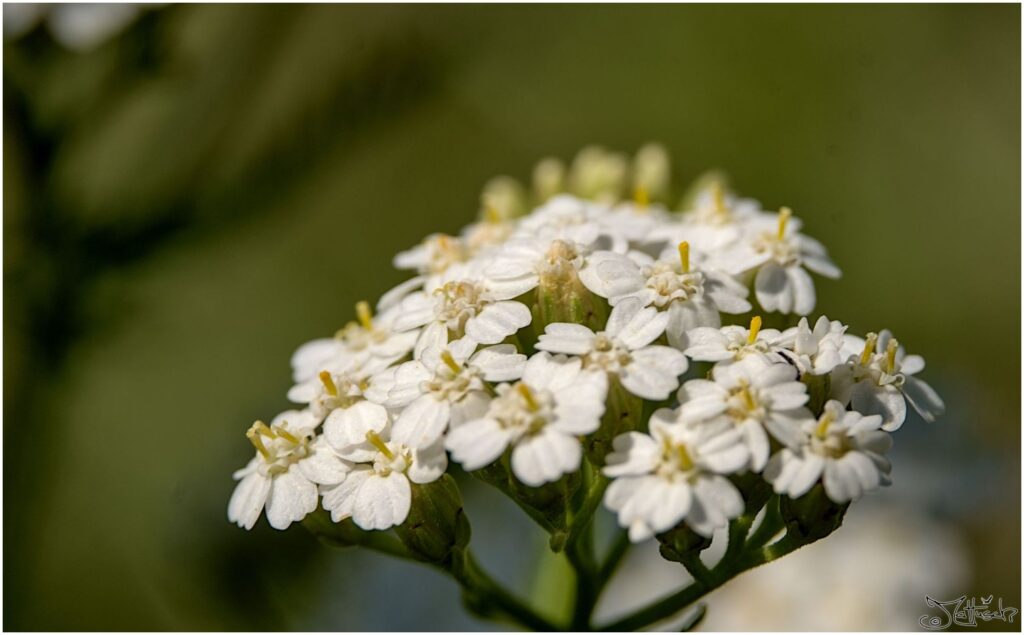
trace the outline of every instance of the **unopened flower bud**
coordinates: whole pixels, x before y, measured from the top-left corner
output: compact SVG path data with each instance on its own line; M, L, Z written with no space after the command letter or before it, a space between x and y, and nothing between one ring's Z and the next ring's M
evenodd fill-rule
M790 532L796 532L809 543L827 536L840 527L849 503L839 504L835 503L829 499L824 490L823 486L819 483L812 488L808 493L798 498L782 497L780 503L781 514Z
M453 549L465 547L469 542L471 529L463 509L462 499L456 483L450 475L445 474L442 478L427 484L413 484L410 510L408 517L404 523L395 527L395 533L413 556L420 560L436 564L445 564L450 559Z

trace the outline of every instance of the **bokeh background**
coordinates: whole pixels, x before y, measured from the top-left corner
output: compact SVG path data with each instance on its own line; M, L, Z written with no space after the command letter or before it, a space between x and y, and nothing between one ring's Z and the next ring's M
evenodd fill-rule
M771 206L790 205L846 272L840 282L819 281L819 309L863 332L888 327L929 361L925 376L947 400L948 415L932 426L912 418L896 437L894 487L852 509L847 528L800 556L741 578L743 593L712 598L708 628L914 628L926 595L995 595L1020 608L1020 8L1016 6L147 6L4 6L3 260L4 264L4 629L500 629L463 615L454 583L421 566L320 546L301 529L240 531L224 518L232 471L252 455L243 430L286 407L290 352L303 341L332 333L352 316L352 306L402 280L390 257L432 231L454 232L474 217L482 184L498 173L524 178L545 155L568 159L586 143L628 152L655 140L670 149L678 185L713 167L727 170L738 190ZM483 561L522 591L529 587L543 538L496 494L470 482L464 491ZM609 604L647 601L672 589L681 576L648 545L635 550Z

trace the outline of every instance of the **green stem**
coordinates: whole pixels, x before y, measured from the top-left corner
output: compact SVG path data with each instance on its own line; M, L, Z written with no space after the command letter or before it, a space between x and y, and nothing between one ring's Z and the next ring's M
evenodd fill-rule
M773 495L768 501L765 506L765 514L760 524L749 537L747 541L747 548L753 548L762 547L778 534L784 527L784 523L781 515L780 504L780 500L777 495Z
M598 572L598 587L599 591L605 587L615 572L632 543L629 539L627 531L621 530L612 544L608 554L605 559Z
M491 578L479 565L469 551L460 551L453 555L453 562L449 570L463 588L469 593L473 594L479 603L495 608L519 624L534 631L554 631L559 630L549 621L537 614L534 610L514 596Z

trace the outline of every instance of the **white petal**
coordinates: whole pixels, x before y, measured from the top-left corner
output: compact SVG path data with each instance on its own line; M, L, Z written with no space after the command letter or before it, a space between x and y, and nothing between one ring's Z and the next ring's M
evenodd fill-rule
M407 472L407 476L413 483L422 484L433 482L442 476L447 468L448 462L443 441L439 441L423 449L414 449L412 455L412 464Z
M941 398L927 383L914 377L905 376L902 392L911 405L921 416L926 422L934 422L937 416L943 414L945 410L945 406Z
M528 308L521 302L503 301L488 305L477 315L468 321L465 328L467 335L482 344L498 344L506 337L515 333L521 328L530 324L532 317Z
M661 453L658 445L650 436L637 432L631 432L617 435L613 440L612 451L606 457L606 465L602 470L605 475L613 477L651 473L656 467Z
M783 313L792 313L794 303L793 290L790 280L786 273L786 270L773 261L765 263L759 270L755 278L755 291L758 302L766 312L777 311Z
M733 354L727 347L729 343L728 337L717 328L699 327L688 331L686 338L688 345L684 351L686 355L695 360L716 362L731 359Z
M330 485L340 483L351 469L352 464L340 458L329 445L322 435L312 446L313 452L310 456L299 461L295 466L306 479L318 484Z
M324 509L330 511L332 520L337 523L351 516L358 491L368 478L375 473L369 465L357 465L340 484L333 486L320 488L323 494L322 503Z
M693 344L686 335L690 330L700 327L709 327L717 331L721 323L719 312L711 305L702 299L683 300L672 302L668 310L669 319L666 328L669 344L681 350L686 349Z
M666 312L659 312L652 307L640 309L622 328L615 337L632 351L647 346L661 336L668 324L669 316ZM611 311L613 313L627 303L620 303ZM613 322L610 316L609 325Z
M308 514L315 510L317 505L317 488L313 483L299 474L297 470L290 470L273 478L266 504L266 510L267 518L271 526L280 530L286 529L292 522L300 521Z
M432 378L433 374L421 361L411 361L400 365L394 374L394 382L388 393L383 405L389 408L401 408L423 395L423 384Z
M593 350L596 337L595 333L583 325L567 323L553 323L545 326L545 333L541 335L536 345L536 349L557 353L563 353L573 355L583 355Z
M485 348L476 353L469 361L470 365L479 369L482 373L483 379L492 382L499 382L512 381L520 378L525 368L527 360L526 356L518 352L514 345L498 345Z
M537 434L523 438L515 446L512 453L512 471L523 484L534 487L558 480L563 474L575 471L579 468L582 452L581 444L573 437L563 434L548 427Z
M424 448L434 443L443 435L450 419L450 404L446 401L439 400L432 394L427 394L420 397L407 406L398 416L394 423L391 438L395 442L414 448Z
M240 481L233 492L228 505L228 520L247 530L253 527L264 507L271 487L271 479L253 471Z
M363 400L345 409L335 409L327 418L323 427L323 435L327 442L344 458L355 461L368 460L365 452L366 444L366 436L368 432L380 433L388 425L388 416L385 407ZM369 459L374 455L371 451Z
M803 268L798 265L794 265L786 268L786 273L793 291L794 304L793 305L793 312L799 315L807 315L813 311L816 301L816 295L813 281L810 276Z
M529 359L523 372L522 381L534 389L542 389L557 390L573 383L577 378L580 372L582 361L578 358L567 358L563 356L552 356L546 352L538 352Z
M426 351L438 351L443 350L448 343L448 328L443 322L437 321L431 321L423 330L420 334L413 349L413 355L414 359L422 359Z
M393 472L387 476L371 475L358 490L352 512L352 516L356 525L365 530L383 530L402 523L408 515L411 503L411 490L409 481L404 474Z
M465 470L472 471L485 466L495 461L504 451L510 442L511 434L495 420L486 418L467 422L451 430L445 440L445 447L451 452L453 460L462 465Z

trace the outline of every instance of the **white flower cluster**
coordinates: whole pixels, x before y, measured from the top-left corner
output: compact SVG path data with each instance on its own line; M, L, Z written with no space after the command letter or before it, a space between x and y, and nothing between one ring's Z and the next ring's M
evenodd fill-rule
M357 305L357 318L334 337L306 343L292 357L295 384L287 396L302 407L248 429L257 454L234 478L241 479L229 503L228 519L250 529L264 509L271 526L282 529L322 506L336 523L350 517L359 528L383 530L403 523L410 510L412 486L436 480L446 471L449 457L469 472L502 461L521 484L537 488L581 469L586 438L602 429L613 390L651 405L652 415L616 437L600 469L611 481L603 500L636 542L684 523L706 537L744 511L743 497L728 475L757 472L780 493L796 499L820 482L830 499L842 504L888 482L889 465L884 456L910 405L929 421L944 408L935 391L914 376L925 367L921 357L907 354L888 331L856 338L839 322L822 318L783 330L765 329L756 313L810 314L816 299L811 272L834 279L840 275L821 244L804 234L790 210L765 211L753 200L735 198L716 180L699 190L678 213L659 203L667 190L667 158L658 147L646 147L633 162L595 148L583 151L568 171L551 159L537 166L531 205L517 183L496 180L485 192L482 218L456 235L436 234L395 257L395 265L416 275L382 296L373 315L367 303ZM809 408L813 391L820 393L816 413Z

